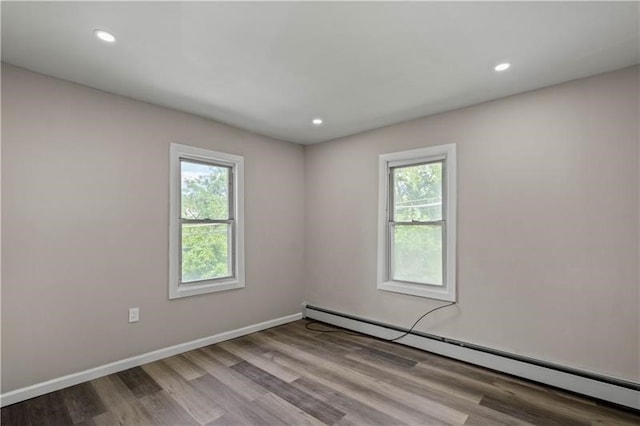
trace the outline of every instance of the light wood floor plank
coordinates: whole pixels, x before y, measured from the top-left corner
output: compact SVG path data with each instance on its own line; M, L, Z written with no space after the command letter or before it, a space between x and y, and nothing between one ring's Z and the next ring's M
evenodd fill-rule
M266 411L270 412L281 419L285 423L289 425L300 425L319 426L327 424L306 413L306 412L278 396L271 393L268 393L254 401L255 406L260 407ZM336 424L334 422L329 421L329 424Z
M306 412L319 420L329 424L333 424L346 414L305 393L294 387L290 384L246 361L243 361L231 367L231 368L239 372L267 389L271 392Z
M211 399L192 386L179 375L172 370L162 361L157 361L143 366L146 372L158 382L166 392L200 424L206 424L225 414L224 408L220 407Z
M99 426L120 425L146 425L151 424L152 420L137 402L137 399L130 390L116 374L92 380L91 383L103 403L108 411L93 417L94 423Z
M184 380L190 381L198 378L207 373L204 370L192 362L182 355L177 355L163 360L167 365L170 368L181 376Z
M197 421L186 412L167 392L163 390L146 396L139 399L139 402L151 420L151 424L164 425L170 426L175 425L183 425L185 426L198 425Z
M225 350L219 345L212 345L199 349L206 353L210 357L214 359L219 363L227 367L229 367L243 360L242 359L231 353Z
M210 357L208 351L204 350L195 350L185 354L186 357L201 367L211 375L230 388L237 390L241 390L242 395L251 401L256 399L268 392L267 390L239 373L222 364L218 363L216 359Z
M286 382L290 382L300 377L299 375L287 369L266 361L261 356L263 351L258 352L258 353L246 345L246 341L241 343L234 341L229 341L219 344L222 348L244 360L245 360L275 376Z
M363 425L399 425L406 424L371 405L367 405L351 397L332 388L325 386L317 381L307 377L302 377L291 384L339 409L348 414L336 424L349 424L354 422Z

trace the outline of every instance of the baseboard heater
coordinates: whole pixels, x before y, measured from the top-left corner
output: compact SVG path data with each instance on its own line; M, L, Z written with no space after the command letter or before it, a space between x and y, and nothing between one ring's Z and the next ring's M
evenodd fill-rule
M633 382L555 364L431 334L413 331L396 342L409 346L530 380L563 389L640 411L640 383ZM403 328L368 319L309 305L304 308L305 317L372 336L387 339L394 338L408 330Z

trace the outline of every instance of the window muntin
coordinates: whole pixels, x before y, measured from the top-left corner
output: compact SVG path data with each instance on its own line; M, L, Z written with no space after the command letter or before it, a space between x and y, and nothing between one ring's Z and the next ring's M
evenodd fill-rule
M379 225L378 248L378 289L443 300L455 301L456 209L456 181L455 168L456 164L455 145L451 144L381 155L379 161Z
M177 144L171 144L171 177L170 274L169 297L174 298L230 289L244 287L243 200L243 157Z

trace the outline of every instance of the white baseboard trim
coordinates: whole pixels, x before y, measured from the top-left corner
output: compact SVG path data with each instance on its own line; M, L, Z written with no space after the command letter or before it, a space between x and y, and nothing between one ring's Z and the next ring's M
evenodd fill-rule
M91 380L175 355L206 346L235 338L298 320L303 318L302 312L255 324L184 343L160 349L86 370L4 393L0 395L0 403L2 407Z
M595 398L638 410L640 410L640 384L628 382L635 389L611 383L607 381L622 382L622 380L601 376L604 380L598 380L595 374L585 372L582 376L577 370L566 368L556 369L528 362L524 358L515 356L513 358L494 353L487 352L464 346L461 342L452 343L444 339L440 340L412 333L397 341L398 343L509 374ZM373 321L323 309L307 306L305 310L305 317L376 337L388 339L398 337L398 328ZM565 370L574 370L576 374L571 373Z

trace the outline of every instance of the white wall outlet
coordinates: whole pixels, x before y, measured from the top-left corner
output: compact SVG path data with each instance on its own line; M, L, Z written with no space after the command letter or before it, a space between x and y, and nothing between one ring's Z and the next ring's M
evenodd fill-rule
M129 323L138 322L139 320L139 307L129 308Z

